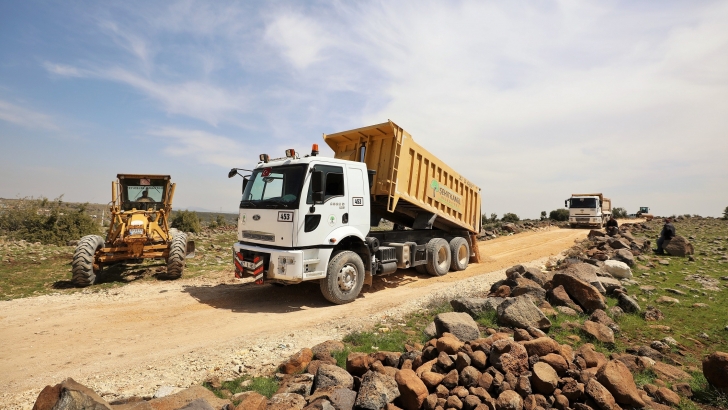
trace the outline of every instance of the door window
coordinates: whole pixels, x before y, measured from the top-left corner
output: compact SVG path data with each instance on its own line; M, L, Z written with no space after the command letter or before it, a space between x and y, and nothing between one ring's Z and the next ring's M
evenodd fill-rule
M314 171L322 171L324 174L325 185L324 202L328 201L331 198L344 196L345 195L343 167L324 165L315 165L313 168ZM307 204L313 204L312 195L312 187L310 183L307 198Z

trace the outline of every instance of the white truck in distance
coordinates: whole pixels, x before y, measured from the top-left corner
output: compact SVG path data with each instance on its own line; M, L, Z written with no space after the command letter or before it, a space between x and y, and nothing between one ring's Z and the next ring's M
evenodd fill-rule
M572 194L571 198L565 200L565 205L569 210L569 219L570 227L574 228L580 226L598 227L601 228L605 225L612 213L611 202L610 198L605 198L602 193L591 193L587 194Z
M323 296L332 303L341 304L354 301L365 283L371 284L372 276L390 274L401 268L415 267L419 272L437 276L446 275L449 270L464 270L470 261L479 262L475 235L480 229L480 189L414 142L409 134L395 124L390 122L324 136L324 140L334 151L336 158L319 157L317 144L313 145L312 152L302 158L293 150L286 150L286 157L274 159L265 154L260 155L260 162L244 179L238 222L238 241L232 246L236 278L253 277L258 285L267 282L289 284L318 280ZM382 218L392 221L397 229L390 231L372 231ZM239 169L233 168L228 177L238 175Z

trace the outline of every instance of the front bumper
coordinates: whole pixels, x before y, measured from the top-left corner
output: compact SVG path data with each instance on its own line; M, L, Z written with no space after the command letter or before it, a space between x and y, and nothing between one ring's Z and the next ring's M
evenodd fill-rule
M602 218L597 216L579 216L573 217L572 215L569 219L569 224L582 225L602 225Z
M261 283L265 280L270 280L292 282L300 282L310 278L305 278L303 273L304 257L303 251L299 250L280 250L238 243L233 244L233 261L235 268L235 275L240 278L253 277L257 283Z

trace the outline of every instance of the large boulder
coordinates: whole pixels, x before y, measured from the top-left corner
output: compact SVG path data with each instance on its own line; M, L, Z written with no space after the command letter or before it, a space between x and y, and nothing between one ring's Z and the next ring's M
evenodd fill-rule
M350 389L341 387L330 387L318 390L311 395L308 399L311 404L317 400L327 400L334 409L352 409L354 405L357 394L356 392Z
M616 260L623 262L629 266L633 267L634 265L635 267L635 259L633 253L628 250L624 249L618 249L620 250L616 250L614 256Z
M39 395L33 408L36 410L53 409L63 410L68 409L110 410L111 406L95 392L91 389L77 382L71 378L67 378L59 384L54 386L46 386Z
M387 375L371 371L369 371L363 375L360 388L355 403L356 409L369 410L378 410L384 407L395 399L400 396L398 385L394 378Z
M405 369L397 372L395 379L400 395L400 402L405 410L416 410L420 409L428 395L428 389L419 377L411 370Z
M594 281L598 276L599 268L591 264L587 263L583 263L574 263L567 266L563 271L559 272L560 273L568 274L576 277L588 283Z
M728 353L717 351L705 357L702 362L703 372L706 379L711 385L724 392L728 393L728 378L725 376L728 375Z
M435 316L434 321L437 330L437 334L441 336L443 333L447 332L452 334L460 340L466 342L480 338L480 333L477 324L469 314L460 312L447 312L445 313L441 313Z
M621 279L627 279L632 278L632 273L630 268L626 262L615 260L608 260L604 262L604 267L610 275L611 274L614 278ZM622 252L628 252L627 250Z
M576 311L581 313L583 312L582 308L573 301L569 296L564 287L560 285L555 287L551 289L547 292L547 297L552 306L565 306L575 310Z
M499 410L523 410L523 399L516 391L512 390L506 390L501 393L498 397L495 403L495 408ZM490 408L487 406L482 406L485 408Z
M529 297L524 295L519 297L508 298L499 305L497 311L498 322L502 325L518 328L522 328L535 327L539 329L549 329L551 325L550 321L533 302Z
M688 240L683 237L678 235L674 237L670 240L663 243L663 247L664 251L673 256L678 256L682 257L694 254L694 249L692 244Z
M318 368L314 380L314 391L325 388L340 386L348 389L352 389L354 385L354 380L352 375L344 369L341 368L335 365L325 364L321 364Z
M240 400L238 405L236 408L244 409L257 410L266 410L268 401L267 397L257 392L253 391L249 391L247 392L243 392L240 396L236 396Z
M596 375L597 380L606 388L610 391L617 403L635 407L645 407L644 401L642 400L638 391L631 372L620 360L611 360L599 369Z
M572 299L578 303L588 314L597 309L606 309L606 304L602 295L596 288L586 281L567 273L557 273L552 280L553 286L563 286L566 291Z
M318 360L327 361L331 358L334 352L340 352L345 350L345 345L341 341L331 340L326 341L316 345L311 348L313 355L314 359Z
M595 401L601 410L620 410L621 408L616 402L614 397L606 387L605 387L594 378L590 378L586 384L585 389L586 394Z
M608 327L600 323L588 320L583 323L583 331L585 332L600 342L605 343L614 343L614 332Z
M503 298L466 298L462 297L451 300L450 303L455 312L463 312L468 314L474 318L478 317L484 313L490 311L495 311L497 307L503 300Z

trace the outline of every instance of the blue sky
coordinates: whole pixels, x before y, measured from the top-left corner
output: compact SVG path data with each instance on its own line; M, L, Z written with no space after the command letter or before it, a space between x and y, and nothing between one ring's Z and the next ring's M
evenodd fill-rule
M0 197L37 196L103 203L110 201L110 183L117 173L165 173L178 183L174 207L236 212L241 181L225 177L231 167L253 167L260 152L278 156L288 147L304 151L318 142L324 155L330 155L320 135L392 120L411 133L415 139L483 189L483 213L513 213L530 218L559 207L572 192L603 192L630 212L649 205L656 214L686 213L719 216L728 202L728 2L513 1L211 2L190 0L177 2L3 1L0 11Z

